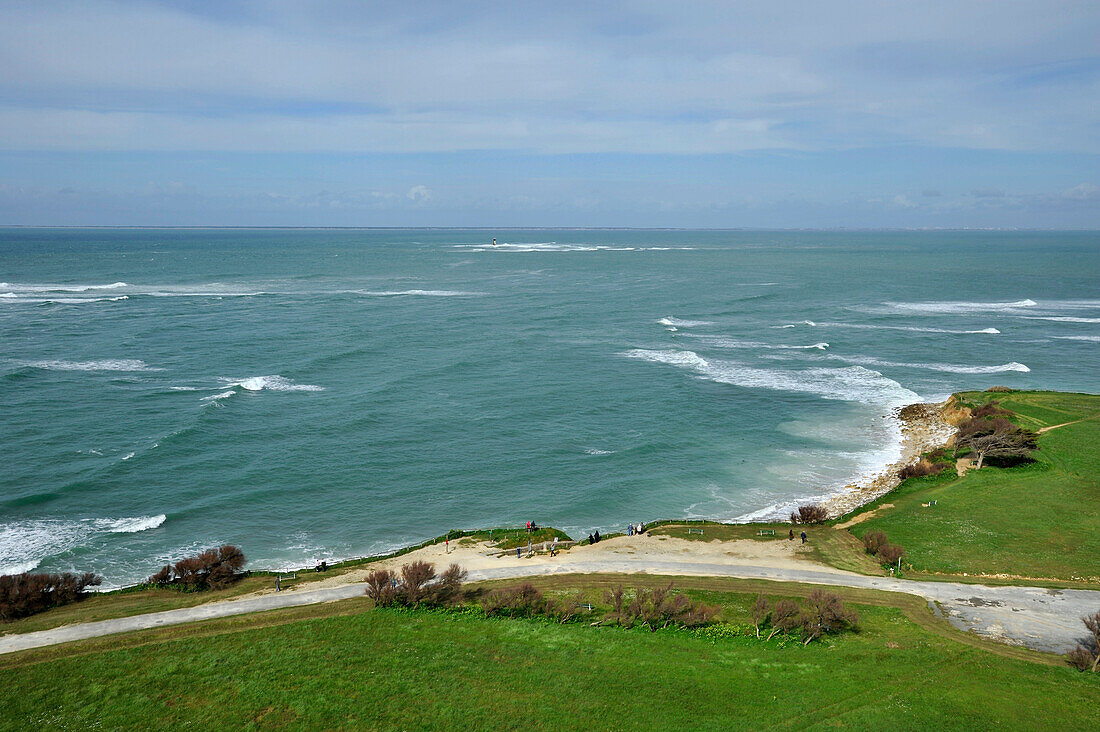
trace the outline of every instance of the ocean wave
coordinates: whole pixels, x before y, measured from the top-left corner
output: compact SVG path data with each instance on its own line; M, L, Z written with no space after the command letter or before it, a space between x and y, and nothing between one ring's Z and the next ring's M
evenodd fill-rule
M1026 319L1033 320L1040 320L1058 322L1091 324L1100 323L1100 318L1095 318L1068 316L1020 316Z
M963 330L928 327L851 323L826 322L819 324L824 327L856 329L891 330L907 332L933 333L942 334L999 334L1002 332L996 328L991 327L980 329Z
M40 293L45 292L86 292L92 290L110 290L130 286L124 282L117 282L109 284L96 285L48 284L24 284L0 282L0 289L5 289L20 292Z
M794 350L825 350L829 348L829 342L820 342L808 345L794 345L774 344L755 341L750 341L703 335L688 334L689 337L701 339L706 345L717 348L734 349Z
M976 366L933 363L896 362L883 360L872 357L848 356L833 356L832 358L864 366L889 367L931 370L949 373L972 374L986 374L1010 372L1017 372L1026 373L1031 369L1022 363L1014 362L999 365L985 366Z
M608 251L669 251L692 250L696 247L640 247L601 245L571 244L562 244L555 242L533 242L521 243L500 243L495 246L488 244L464 245L453 245L457 248L478 252L492 251L529 253L538 252L585 252Z
M685 368L708 380L742 387L812 394L826 399L856 402L879 406L895 407L921 401L919 395L876 371L858 366L835 368L814 368L799 370L778 370L747 366L734 362L704 359L692 351L635 349L622 354L627 357Z
M309 384L300 384L279 375L268 375L242 378L220 378L222 392L205 397L201 401L216 404L237 394L239 390L251 392L267 391L284 392L312 392L323 391L325 387Z
M1034 307L1038 304L1032 299L1025 299L1011 302L980 302L958 301L906 302L885 302L884 305L892 308L920 313L944 314L997 311L1008 311Z
M814 327L817 325L814 321L804 320L797 323L786 324L777 326L772 326L772 328L779 329L786 329L795 328L804 325Z
M587 448L583 451L588 455L599 456L613 454L616 452L612 450L605 450L593 448Z
M1094 335L1077 335L1075 336L1052 336L1055 338L1061 340L1068 340L1088 342L1100 342L1100 336Z
M18 297L10 298L5 295L3 302L14 305L25 304L60 304L64 305L94 303L103 302L114 302L130 299L125 295L110 297Z
M392 291L354 291L365 296L380 297L409 296L444 297L473 297L484 296L488 293L480 292L440 290L426 290L412 289L414 290Z
M671 317L665 317L656 321L659 325L678 327L691 327L704 326L713 324L712 321L696 320L683 319Z
M31 571L47 558L69 551L114 534L134 533L157 528L166 521L166 515L69 520L55 519L37 519L0 523L0 574L12 574Z
M107 360L83 361L47 360L19 362L22 367L46 370L71 371L103 371L126 372L151 371L162 371L163 369L148 366L144 361L133 359L105 359Z

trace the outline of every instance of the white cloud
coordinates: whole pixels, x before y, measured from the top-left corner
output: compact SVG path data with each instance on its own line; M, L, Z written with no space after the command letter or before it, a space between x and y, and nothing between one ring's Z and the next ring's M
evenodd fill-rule
M417 185L410 188L406 194L407 198L415 203L420 203L429 201L433 198L433 193L431 189L423 185Z

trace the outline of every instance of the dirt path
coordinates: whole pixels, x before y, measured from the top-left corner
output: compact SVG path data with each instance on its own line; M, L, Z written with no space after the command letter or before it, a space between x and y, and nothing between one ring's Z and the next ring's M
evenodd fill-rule
M444 560L458 560L469 572L469 581L580 573L611 573L748 578L865 588L914 594L936 604L954 626L1006 642L1045 651L1065 652L1074 645L1083 632L1079 617L1100 607L1100 591L1005 587L918 581L859 575L831 568L799 558L801 546L784 541L695 542L646 536L623 537L588 547L579 547L554 557L515 558L514 552L502 557L495 552L466 547L447 554L442 547L430 547L389 562L396 565L423 558L441 565ZM187 608L0 637L0 654L118 633L351 598L363 594L362 571L307 585L301 589L267 594ZM333 586L322 586L331 579Z
M1037 430L1037 433L1041 434L1055 429L1091 420L1100 417L1100 414L1096 414L1085 418L1069 422L1043 427Z

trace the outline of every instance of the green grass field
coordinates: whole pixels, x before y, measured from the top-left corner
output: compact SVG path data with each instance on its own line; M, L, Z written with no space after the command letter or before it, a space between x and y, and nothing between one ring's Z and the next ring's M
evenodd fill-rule
M1092 395L1034 392L993 393L979 392L958 395L963 402L976 406L994 399L1017 414L1016 422L1032 429L1073 422L1041 434L1035 463L1005 469L988 466L960 477L940 476L909 480L867 509L886 503L895 505L850 528L857 537L878 528L907 550L906 562L919 572L959 575L995 574L1100 585L1100 521L1096 512L1100 502L1100 397ZM935 499L936 506L921 506Z
M747 635L713 638L687 631L624 630L427 611L371 610L363 599L86 642L0 660L0 729L195 728L546 729L550 730L652 728L727 729L850 727L974 729L999 727L1079 730L1098 718L1100 687L1095 676L1008 656L1048 658L1005 647L1005 656L954 639L960 635L904 596L865 592L854 597L903 605L858 604L862 630L803 647L797 641L763 643ZM723 616L746 631L753 592L716 591L715 586L799 592L801 586L700 579L681 583L705 588L690 593L723 606ZM568 583L593 579L557 578L550 585L564 590Z

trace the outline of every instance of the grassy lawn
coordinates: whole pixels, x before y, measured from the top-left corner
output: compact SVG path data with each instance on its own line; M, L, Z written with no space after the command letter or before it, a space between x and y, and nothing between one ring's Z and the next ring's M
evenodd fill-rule
M425 611L369 610L364 599L101 639L0 659L0 729L122 728L167 729L187 724L200 729L252 728L491 729L759 728L854 727L971 729L991 727L1081 729L1096 721L1100 692L1095 676L1020 658L1050 658L1006 647L1017 659L955 640L956 633L904 596L856 591L862 631L803 647L795 641L763 643L748 635L713 637L686 631L649 632ZM758 586L788 594L802 594L801 586L705 579L677 581L695 595L722 606L723 616L747 633L748 607ZM565 591L576 581L595 594L594 578L560 578L544 585ZM1001 703L1011 689L1012 704Z
M1017 423L1033 429L1085 419L1041 434L1036 463L1004 469L988 466L959 477L932 477L910 480L869 508L888 502L895 505L850 528L857 537L878 528L907 550L907 561L919 572L953 575L999 574L1100 585L1100 523L1097 516L1100 491L1100 396L1040 392L988 393L984 392L959 395L966 402L977 405L994 398L1018 414ZM921 506L935 499L936 506Z

